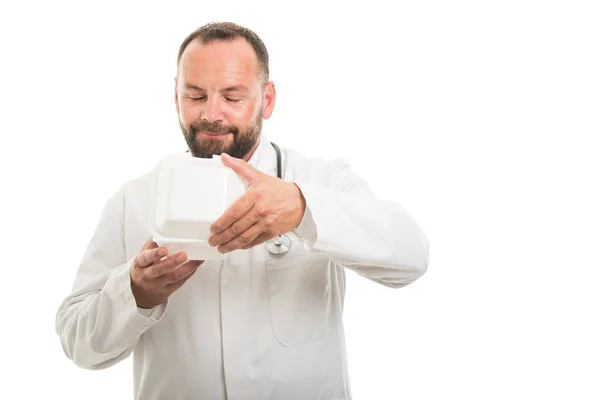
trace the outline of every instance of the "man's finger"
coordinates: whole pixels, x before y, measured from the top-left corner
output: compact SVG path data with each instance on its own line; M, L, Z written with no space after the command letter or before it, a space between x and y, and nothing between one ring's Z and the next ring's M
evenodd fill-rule
M146 242L143 247L144 250L149 249L155 248L159 247L157 243L153 241L153 237L151 236Z
M242 247L241 249L246 250L261 244L272 238L270 234L264 233L263 233L257 237L250 243Z
M218 247L218 251L224 253L239 249L247 245L252 242L260 235L265 231L264 227L259 223L255 224L243 233L230 241Z
M265 176L262 172L258 170L243 160L242 159L234 158L225 153L222 153L221 158L224 165L232 169L252 186L255 184Z
M220 233L214 235L210 237L208 243L214 247L220 245L229 241L233 239L243 233L252 226L259 221L261 217L255 211L255 207L252 207L242 218L236 221Z
M146 250L144 250L138 254L137 259L136 265L143 268L152 265L155 261L159 260L167 254L167 249L160 247L157 247Z
M166 288L170 285L175 284L185 279L195 272L197 269L204 261L193 260L185 263L179 266L174 270L169 273L164 275L164 282Z
M214 235L222 232L226 229L230 227L230 225L242 218L250 210L251 210L254 204L253 192L247 192L229 207L225 213L211 225L210 231Z
M195 268L191 270L191 272L187 274L184 278L172 283L166 285L165 288L171 293L172 293L178 289L194 275L198 268L199 267L195 267Z
M158 263L154 264L149 268L148 268L151 278L156 278L161 276L173 270L182 264L187 260L187 256L184 252L180 252L173 255Z

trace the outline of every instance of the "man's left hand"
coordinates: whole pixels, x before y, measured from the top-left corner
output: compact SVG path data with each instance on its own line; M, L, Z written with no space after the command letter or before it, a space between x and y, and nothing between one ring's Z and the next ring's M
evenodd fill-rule
M305 200L300 190L296 184L284 181L276 177L263 173L241 159L234 158L222 153L221 158L224 165L233 169L236 173L250 184L251 189L240 198L216 221L211 226L212 235L209 239L209 244L214 247L219 245L218 249L222 254L238 249L248 249L264 242L280 234L288 232L299 225L304 215L305 207Z

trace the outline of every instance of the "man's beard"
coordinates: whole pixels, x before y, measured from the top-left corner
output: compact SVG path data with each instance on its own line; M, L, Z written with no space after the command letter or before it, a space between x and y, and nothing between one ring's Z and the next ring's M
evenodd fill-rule
M236 158L242 158L247 155L256 143L260 135L262 128L262 113L260 113L254 125L242 130L235 126L225 126L219 123L212 123L204 120L198 123L191 123L187 129L179 119L180 126L191 153L194 157L203 158L212 158L213 155L218 155L225 153ZM232 141L228 146L222 137L211 138L204 136L198 137L198 132L223 133L231 133L233 137Z

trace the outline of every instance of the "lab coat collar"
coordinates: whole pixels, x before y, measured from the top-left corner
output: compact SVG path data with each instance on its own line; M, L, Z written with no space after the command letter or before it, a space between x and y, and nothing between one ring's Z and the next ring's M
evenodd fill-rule
M259 145L249 160L248 163L260 171L273 176L277 175L276 153L268 138L264 132L259 136Z

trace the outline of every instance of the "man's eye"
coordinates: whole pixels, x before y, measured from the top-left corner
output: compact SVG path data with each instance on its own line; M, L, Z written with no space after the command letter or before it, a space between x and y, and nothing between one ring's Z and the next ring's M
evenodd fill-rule
M226 98L228 97L224 98L229 102L236 103L241 101L240 99L236 99Z
M200 101L205 99L207 97L203 96L201 97L191 97L190 99L193 101Z

